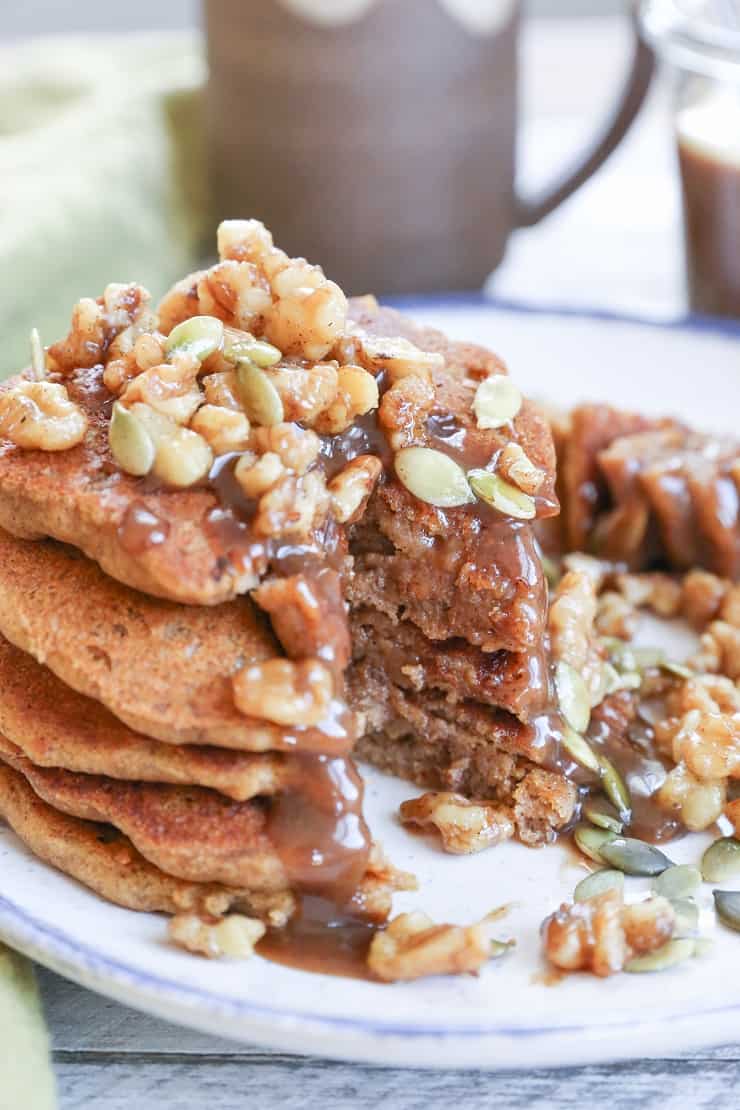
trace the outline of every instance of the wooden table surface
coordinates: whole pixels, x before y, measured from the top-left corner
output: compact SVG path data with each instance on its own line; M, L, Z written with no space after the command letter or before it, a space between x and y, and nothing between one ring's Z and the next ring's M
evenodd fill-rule
M740 1105L740 1046L610 1066L500 1074L407 1071L328 1062L232 1044L183 1030L101 998L41 969L39 973L52 1037L62 1110L151 1110L213 1110L280 1105L281 1109L386 1107L397 1110L445 1107L453 1102L462 1109L609 1107L614 1110L728 1107ZM492 285L497 294L528 300L601 306L659 315L681 311L683 300L678 192L675 177L667 90L660 82L636 130L606 168L583 191L538 229L518 233ZM525 43L524 132L523 171L528 181L541 181L589 133L590 113L606 109L628 47L624 25L606 18L578 24L542 21L532 24Z

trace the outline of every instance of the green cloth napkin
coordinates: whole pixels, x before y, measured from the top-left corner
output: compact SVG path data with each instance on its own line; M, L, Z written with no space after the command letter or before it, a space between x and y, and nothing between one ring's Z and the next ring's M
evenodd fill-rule
M67 332L72 305L82 296L98 296L108 282L138 280L158 297L172 281L194 268L207 232L206 178L199 96L204 74L201 39L196 33L156 33L109 36L58 36L0 47L0 378L27 364L29 330L36 325L47 345Z
M0 945L0 1060L0 1110L53 1110L57 1105L54 1079L50 1062L48 1038L33 970L28 960Z

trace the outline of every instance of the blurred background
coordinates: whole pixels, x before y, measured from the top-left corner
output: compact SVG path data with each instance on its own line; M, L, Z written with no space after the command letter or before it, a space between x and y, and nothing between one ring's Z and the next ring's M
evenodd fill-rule
M82 295L97 295L108 280L140 280L157 296L174 280L213 254L217 216L263 215L248 188L256 182L269 194L296 187L288 207L299 212L317 197L314 157L281 149L272 118L262 119L264 104L229 87L252 68L239 53L250 34L236 35L231 58L227 19L216 57L222 100L203 98L208 73L201 5L194 0L132 0L116 5L92 1L26 0L6 7L0 29L0 257L3 261L0 324L6 339L0 359L0 376L24 362L29 328L38 325L46 344L64 330L72 303ZM487 108L488 85L480 84L459 121L477 132L479 147L501 140L503 155L491 158L491 181L479 156L475 182L463 148L453 154L431 134L428 156L457 160L473 185L469 192L456 180L455 209L473 213L463 256L478 252L475 268L445 271L409 240L405 258L417 257L418 267L391 264L381 253L356 287L329 250L305 243L290 224L277 230L285 245L318 260L352 292L418 292L482 288L500 300L573 308L594 308L661 318L682 315L688 304L671 77L662 67L624 140L580 189L537 223L495 210L497 202L535 197L583 155L613 113L635 52L628 0L524 0L521 36L506 41L504 58L519 54L518 76L511 62L512 89L518 81L518 104L500 137L492 124L509 91ZM386 222L397 180L365 195L348 217L370 236ZM210 204L208 184L220 159L245 187L245 203ZM243 8L234 0L211 0L209 10L240 19ZM484 232L502 221L489 254ZM336 199L339 173L320 192ZM393 119L394 158L404 146ZM279 106L287 129L291 121L291 102ZM437 258L457 253L440 240ZM492 177L509 160L511 177ZM371 252L363 241L354 255L365 259ZM469 63L485 73L485 54ZM446 135L460 131L453 115ZM376 273L393 275L386 287ZM333 228L320 228L325 243ZM516 190L512 185L516 144Z

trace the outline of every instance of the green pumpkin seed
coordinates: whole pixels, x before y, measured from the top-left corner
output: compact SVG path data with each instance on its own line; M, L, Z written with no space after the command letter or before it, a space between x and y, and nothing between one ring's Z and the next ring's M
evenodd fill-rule
M246 414L251 423L267 427L273 426L282 422L284 418L284 409L282 400L274 384L260 367L248 361L241 361L237 367L237 384L239 396Z
M562 745L573 759L582 766L591 771L598 774L601 770L598 758L586 740L566 724L562 733Z
M512 421L520 411L523 401L522 394L508 376L499 374L487 378L478 385L473 402L478 427L484 429L493 429L501 427Z
M606 860L601 853L604 846L616 839L615 834L608 830L600 829L584 824L579 824L574 831L574 840L580 851L588 857L598 863L605 864Z
M516 946L516 941L512 939L507 941L491 940L490 943L490 959L498 959L505 955Z
M713 842L705 852L701 862L701 873L706 882L723 882L740 874L740 841L729 837L719 839Z
M609 890L624 890L624 874L620 871L609 869L603 869L594 872L579 882L575 888L573 897L575 902L584 902Z
M677 865L668 868L653 881L652 888L654 893L665 897L671 901L692 897L700 889L702 877L698 869L690 865Z
M114 402L108 433L110 450L116 462L126 473L139 477L146 475L150 472L155 462L156 450L154 441L142 422L131 412L118 402Z
M536 516L536 504L534 498L524 492L517 487L507 482L498 475L483 469L472 469L467 476L469 483L476 495L483 501L503 514L515 519L530 520Z
M695 933L698 928L699 920L699 909L696 903L690 898L670 899L670 901L676 915L676 923L674 929L674 936L679 937L689 934Z
M673 676L683 679L690 679L695 677L694 673L685 665L663 659L659 665L661 670Z
M589 796L583 806L583 816L594 825L611 831L618 835L623 831L623 824L615 807L607 799L600 795L595 796Z
M411 493L422 501L443 508L455 507L474 502L475 497L469 485L463 469L452 458L440 451L431 448L419 447L407 447L397 452L394 461L396 473L401 482Z
M567 723L578 733L584 733L588 726L591 712L589 691L583 678L578 671L566 662L560 661L556 666L554 679L560 708Z
M665 652L659 648L639 647L615 637L603 637L602 642L609 653L612 662L620 673L626 673L641 672L647 669L659 666L665 662Z
M604 861L629 875L644 876L656 876L672 866L672 861L654 846L634 838L622 837L612 837L600 850Z
M202 362L221 347L224 336L224 326L222 321L212 316L203 315L192 317L183 321L172 329L165 342L165 351L171 355L176 352L190 355Z
M694 955L695 943L694 938L678 938L669 941L657 950L630 960L625 966L624 970L629 973L647 973L664 971L682 962Z
M237 363L244 360L249 361L262 368L270 367L277 364L282 359L282 352L275 346L263 340L258 339L246 332L242 335L234 336L227 333L224 339L223 353L226 359Z
M730 891L714 890L713 895L716 911L719 918L726 926L740 933L740 891Z
M610 760L603 756L599 760L603 788L609 799L617 809L623 821L627 821L631 813L631 797L628 789L620 773Z
M40 381L46 377L46 359L38 328L33 327L30 333L31 367L34 380Z

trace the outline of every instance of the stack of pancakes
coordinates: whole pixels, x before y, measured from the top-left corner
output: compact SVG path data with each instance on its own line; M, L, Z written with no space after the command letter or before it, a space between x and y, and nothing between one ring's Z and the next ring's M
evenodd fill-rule
M280 925L301 894L320 894L379 921L389 912L392 890L405 882L380 856L362 819L362 787L349 751L414 781L507 804L520 839L540 844L571 819L577 790L549 758L554 714L546 644L547 590L533 530L537 520L513 516L482 500L447 509L413 495L393 468L399 439L448 456L464 471L493 466L506 445L517 444L543 476L531 516L541 519L556 514L554 447L547 423L527 400L504 426L479 426L473 404L480 381L506 371L491 353L413 324L364 298L350 304L345 347L375 344L381 405L340 435L323 435L315 472L326 482L358 457L380 457L383 475L350 520L328 519L290 544L255 535L253 508L237 493L232 455L218 457L206 481L178 489L124 472L110 452L109 429L114 396L106 385L108 350L119 321L94 352L74 334L50 350L62 368L51 372L88 421L84 441L63 451L30 450L0 437L0 808L0 812L35 853L122 905L149 910L199 909L214 914L235 906ZM235 702L234 679L277 659L298 661L319 658L334 677L334 694L325 719L293 726L257 704L249 715ZM434 356L424 421L405 428L405 410L383 409L387 336ZM158 326L208 312L238 328L237 308L202 302L202 274L178 285ZM312 362L293 358L284 373L306 374Z

